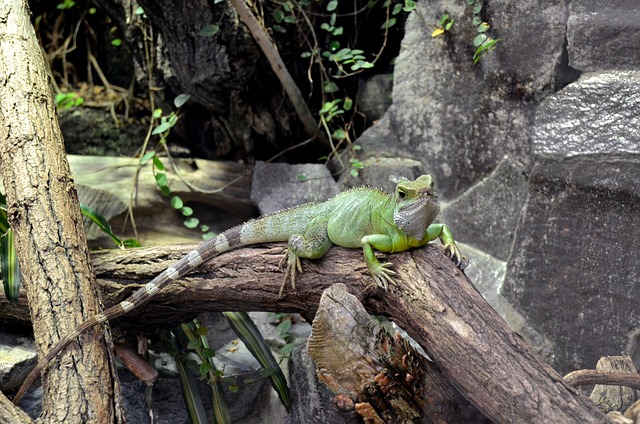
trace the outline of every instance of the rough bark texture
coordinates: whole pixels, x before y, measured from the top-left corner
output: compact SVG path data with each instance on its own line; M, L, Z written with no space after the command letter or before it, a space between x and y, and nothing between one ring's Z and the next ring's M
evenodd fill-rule
M0 393L0 422L5 423L19 424L24 423L31 423L32 421L30 417L24 412L20 409L15 407L11 402L4 394Z
M319 379L328 386L335 395L335 404L344 413L351 414L366 411L363 419L376 419L388 423L475 423L484 422L481 414L455 389L437 366L419 353L398 333L393 336L368 314L356 297L347 292L345 284L335 284L323 293L308 342L309 355L315 363Z
M148 329L175 325L177 321L190 318L202 311L253 310L299 312L309 319L315 315L323 290L333 283L342 282L360 299L369 312L390 317L420 344L461 393L485 415L497 423L559 422L568 423L609 422L605 416L587 399L570 387L515 333L510 329L480 295L469 281L442 253L440 248L432 245L409 252L388 255L399 275L398 286L384 292L375 285L368 274L360 251L334 248L320 261L302 261L305 271L297 281L298 292L286 289L283 299L276 298L284 273L276 266L284 253L284 245L268 245L229 252L203 264L197 272L165 289L145 306L116 321L116 325ZM101 252L93 256L93 264L108 305L121 300L191 249L193 245L119 252ZM73 345L68 351L78 350Z
M26 0L1 0L0 5L0 130L0 156L10 224L15 234L15 241L29 301L39 354L45 352L62 336L99 309L93 279L79 205L66 158L52 97L49 90L43 57L30 21ZM81 346L62 356L45 376L43 418L46 422L113 422L116 415L116 389L106 347L98 331L92 331L82 338Z

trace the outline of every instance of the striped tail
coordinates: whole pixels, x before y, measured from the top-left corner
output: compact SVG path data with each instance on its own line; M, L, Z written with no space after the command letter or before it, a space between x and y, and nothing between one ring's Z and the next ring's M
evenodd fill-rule
M123 315L147 302L161 289L195 269L204 262L221 253L242 245L239 241L240 227L235 227L200 245L135 292L131 296L103 312L85 321L72 332L63 337L37 364L26 378L13 400L14 405L18 403L36 378L55 357L84 333L95 326Z

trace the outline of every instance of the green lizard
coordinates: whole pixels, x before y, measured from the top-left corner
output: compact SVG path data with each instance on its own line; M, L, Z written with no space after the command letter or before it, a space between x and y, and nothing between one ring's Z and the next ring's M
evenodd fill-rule
M446 225L432 223L439 211L433 178L429 175L422 175L413 181L403 180L398 183L394 195L366 187L350 189L322 203L310 203L258 218L230 229L199 246L122 302L87 320L75 330L61 339L39 362L26 379L13 401L17 403L40 372L65 348L86 331L96 325L123 315L146 302L160 290L175 280L185 275L216 255L239 247L270 242L288 241L288 250L281 264L286 260L286 269L279 295L281 299L288 279L295 291L296 274L302 271L300 258L319 259L334 245L350 248L362 248L368 270L377 284L385 290L393 283L394 272L389 262L380 263L373 250L391 253L425 245L438 237L444 246L444 251L458 267L464 268L467 259L462 257L450 231Z

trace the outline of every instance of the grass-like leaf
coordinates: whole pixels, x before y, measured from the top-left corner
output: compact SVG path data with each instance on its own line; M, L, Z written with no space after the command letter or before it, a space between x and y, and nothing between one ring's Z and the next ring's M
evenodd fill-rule
M3 281L5 296L9 302L14 303L18 301L22 277L20 271L16 250L15 251L13 233L10 227L0 239L0 250L1 270L1 274Z
M262 367L266 370L270 370L269 378L273 387L276 391L286 409L289 410L291 406L291 400L290 391L285 377L278 363L258 329L247 313L243 312L223 312L233 329Z

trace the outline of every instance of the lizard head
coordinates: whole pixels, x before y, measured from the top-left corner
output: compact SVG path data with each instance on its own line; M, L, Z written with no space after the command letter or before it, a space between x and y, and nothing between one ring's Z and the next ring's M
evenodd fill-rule
M402 230L415 239L420 240L424 238L427 227L431 224L437 215L440 209L437 199L437 194L434 188L434 179L429 175L422 175L413 181L405 180L399 181L396 187L395 196L394 221L398 228Z

